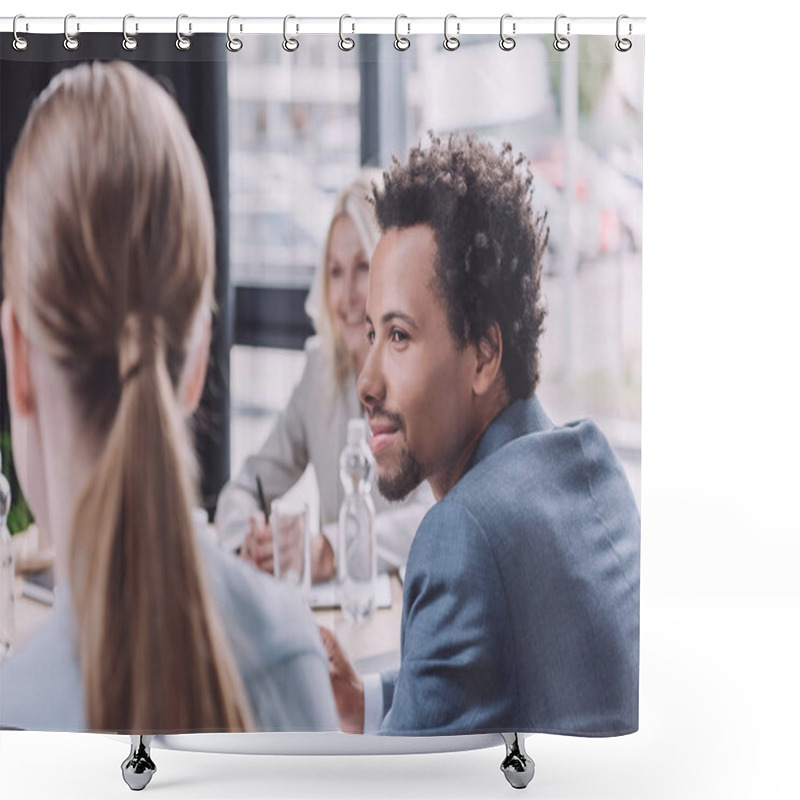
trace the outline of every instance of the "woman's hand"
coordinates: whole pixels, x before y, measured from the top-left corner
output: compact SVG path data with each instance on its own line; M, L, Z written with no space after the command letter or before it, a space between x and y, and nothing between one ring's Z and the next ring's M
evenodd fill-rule
M333 550L327 538L321 534L317 534L312 538L311 545L311 578L313 583L318 583L328 581L335 577L335 562Z
M274 541L272 527L267 521L263 512L258 511L251 515L249 521L249 528L240 552L241 557L263 571L274 574L275 570L274 555Z
M249 520L249 528L239 555L261 570L275 575L274 546L274 535L272 527L266 520L263 513L259 511L252 514ZM325 536L318 534L312 537L310 557L311 569L311 580L315 583L328 581L335 576L335 562L332 547ZM282 564L301 569L302 560L297 549L299 543L288 535L281 543Z
M348 733L364 733L364 697L363 682L341 648L333 632L322 626L318 625L324 646L328 654L330 679L339 716L342 731Z

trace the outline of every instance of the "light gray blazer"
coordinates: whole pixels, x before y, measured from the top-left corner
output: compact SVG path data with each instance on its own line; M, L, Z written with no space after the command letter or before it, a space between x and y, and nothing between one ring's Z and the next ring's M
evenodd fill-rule
M386 715L380 732L395 734L436 734L492 732L539 732L606 737L633 732L638 728L639 598L640 518L623 470L599 429L589 420L555 428L535 398L515 401L494 420L482 438L466 473L423 520L410 552L404 587L400 672L382 675Z
M259 508L256 479L259 475L268 503L279 497L295 484L309 464L313 465L319 490L322 532L330 542L335 554L338 546L338 515L345 493L339 477L339 457L345 445L348 420L363 415L354 380L349 384L346 391L338 388L318 337L313 337L306 342L306 364L301 378L270 434L259 450L247 458L241 470L223 489L219 497L215 522L222 547L232 550L242 546L250 515ZM391 569L405 565L409 549L418 525L434 500L429 485L425 482L400 503L391 503L382 497L374 485L372 492L376 513L375 526L379 569Z
M327 659L313 618L296 590L223 551L204 535L199 535L207 575L232 652L246 688L259 731L336 731L340 726L330 684ZM60 586L51 616L20 650L11 654L0 666L0 726L41 731L81 732L87 730L82 682L76 648L75 622L66 586Z

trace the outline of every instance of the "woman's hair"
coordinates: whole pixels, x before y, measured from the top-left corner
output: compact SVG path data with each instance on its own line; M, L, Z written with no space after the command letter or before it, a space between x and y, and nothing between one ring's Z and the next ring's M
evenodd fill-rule
M250 705L205 581L191 514L196 501L194 451L176 394L188 349L206 321L212 299L214 264L214 219L202 159L177 105L155 81L127 63L91 63L61 72L33 105L14 154L7 181L2 246L4 285L25 335L58 363L67 375L82 434L97 444L99 454L90 478L76 501L69 542L69 584L76 617L88 728L124 732L245 730L253 726Z
M377 224L372 198L373 186L382 186L382 172L378 169L364 168L355 179L340 192L334 207L326 239L323 257L316 274L306 304L306 311L313 321L336 380L340 386L354 374L353 360L336 328L328 302L329 273L328 265L331 235L335 223L342 216L348 216L354 224L367 259L370 260L380 235L380 230Z

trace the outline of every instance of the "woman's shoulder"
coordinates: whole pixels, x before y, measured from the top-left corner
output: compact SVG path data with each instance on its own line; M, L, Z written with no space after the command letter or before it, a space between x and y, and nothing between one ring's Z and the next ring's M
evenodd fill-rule
M253 566L218 548L213 543L205 548L206 567L222 623L238 669L249 695L259 730L337 729L337 719L328 674L327 660L316 624L300 593L293 587L259 571Z
M57 601L48 619L17 652L12 652L0 667L0 686L2 690L2 702L0 706L0 726L41 731L81 731L85 729L85 714L83 706L83 685L75 648L70 633L70 609L63 599Z
M318 409L320 403L331 404L338 395L343 395L345 387L338 385L332 361L332 356L327 347L319 335L315 335L306 340L304 351L306 361L300 381L303 396L311 408ZM351 387L348 381L346 388Z
M304 347L305 363L300 382L301 384L319 386L328 384L332 378L332 374L329 364L329 359L325 348L320 336L316 335L306 340Z
M208 541L203 544L203 553L208 577L225 629L238 656L246 661L254 659L260 668L304 654L312 653L323 654L320 638L312 616L299 591L294 587L260 571L248 563Z
M310 337L304 342L304 351L306 354L307 358L313 357L314 358L321 357L323 354L323 345L321 337L317 334Z
M325 374L326 380L330 371L329 357L324 343L319 335L315 335L306 340L304 347L304 352L306 360L306 364L305 369L306 373L311 372L315 374Z

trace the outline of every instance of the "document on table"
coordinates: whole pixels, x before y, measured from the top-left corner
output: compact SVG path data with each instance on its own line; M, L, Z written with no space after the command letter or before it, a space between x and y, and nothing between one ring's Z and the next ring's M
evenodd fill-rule
M22 593L23 596L46 605L52 606L54 602L54 573L52 568L28 573L24 575Z
M312 585L309 597L309 603L312 609L324 609L337 608L341 607L340 586L335 579L324 583ZM391 608L392 602L390 577L388 573L379 573L376 578L375 587L377 608Z

